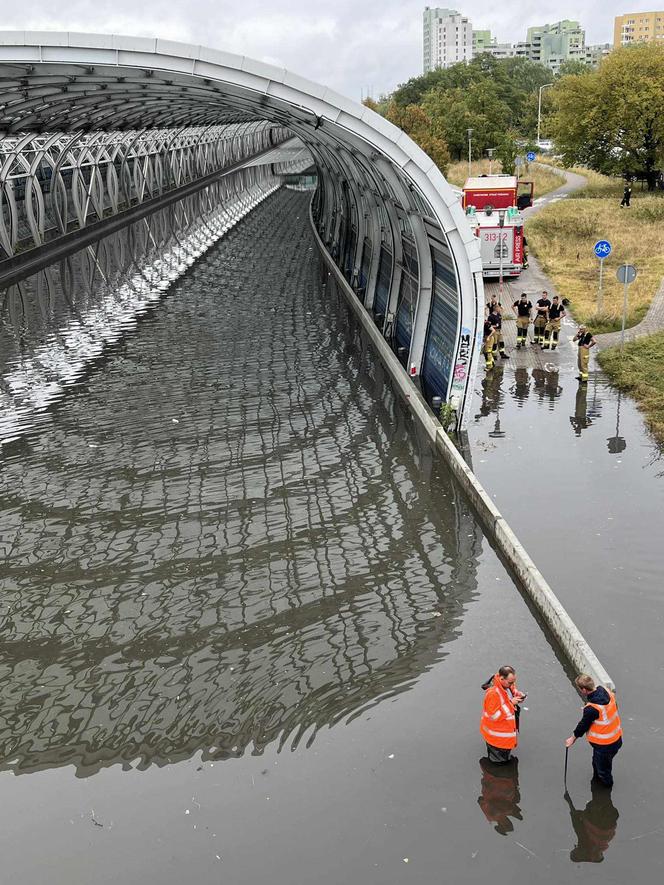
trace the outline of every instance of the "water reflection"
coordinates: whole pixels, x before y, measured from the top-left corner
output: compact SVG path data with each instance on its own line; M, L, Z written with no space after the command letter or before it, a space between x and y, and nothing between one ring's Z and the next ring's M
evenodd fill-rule
M604 855L616 834L619 814L613 803L611 791L594 780L591 783L591 798L582 811L576 809L568 792L564 794L569 807L571 820L578 844L570 851L570 860L576 863L601 863L604 859Z
M610 454L620 454L626 449L627 444L624 438L620 436L620 417L621 395L620 390L617 395L616 416L616 427L614 436L607 439L607 447Z
M479 406L474 420L477 425L493 414L495 417L493 428L486 433L491 439L503 439L510 431L509 421L510 403L514 403L517 408L522 408L531 397L537 406L553 411L564 401L569 401L569 397L564 397L564 387L561 383L560 369L552 365L543 369L520 367L505 372L502 366L496 366L479 380ZM568 417L575 436L579 437L602 418L603 402L606 392L605 383L598 372L593 374L591 384L575 384L574 389L574 414ZM627 442L620 434L620 418L621 396L618 392L616 406L616 425L615 434L607 439L607 448L610 454L621 454L627 447ZM571 393L571 384L568 389Z
M464 608L474 597L481 534L470 510L398 404L331 283L322 284L317 263L300 261L312 244L306 216L307 194L281 193L253 213L185 276L134 336L125 339L93 376L73 388L52 416L52 430L10 444L4 462L5 495L0 515L5 570L0 622L0 750L1 766L19 772L72 763L82 775L116 762L163 765L201 750L205 756L225 757L262 749L269 741L292 745L403 690L445 653L444 644L460 633Z
M518 775L518 760L515 756L507 764L497 764L490 761L487 757L482 757L479 762L482 771L481 782L481 794L478 798L478 803L489 823L494 824L494 828L500 835L506 835L514 831L514 820L523 821L523 815L519 804L521 800Z
M582 431L593 425L593 421L588 412L588 388L587 384L580 383L577 390L575 400L575 411L573 416L570 416L570 422L577 437L581 436Z

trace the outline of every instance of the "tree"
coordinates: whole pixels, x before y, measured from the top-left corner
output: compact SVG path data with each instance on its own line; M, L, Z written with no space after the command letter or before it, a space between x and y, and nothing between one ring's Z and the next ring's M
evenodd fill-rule
M577 59L569 59L560 64L558 77L573 75L584 74L589 70L587 65L583 62Z
M514 176L516 167L516 158L518 154L517 134L512 131L506 134L500 143L496 153L497 158L501 163L502 172Z
M655 189L658 168L664 163L664 46L649 42L615 50L604 59L596 71L562 77L552 90L556 111L553 119L554 139L566 165L581 164L607 174L644 173L650 191Z
M434 162L444 175L450 160L449 150L446 143L439 130L422 108L414 104L403 107L398 106L395 102L390 102L387 108L386 116L388 120L408 134Z

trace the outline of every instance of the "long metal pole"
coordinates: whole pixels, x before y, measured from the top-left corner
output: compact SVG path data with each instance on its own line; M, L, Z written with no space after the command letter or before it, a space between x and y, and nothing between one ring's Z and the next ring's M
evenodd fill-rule
M628 297L628 289L629 283L626 281L624 286L623 312L622 317L621 340L620 347L622 352L624 342L625 328Z
M471 177L471 144L472 140L471 136L471 132L469 130L468 137L468 177Z
M600 257L599 261L600 265L599 274L599 284L597 304L597 314L601 313L603 309L603 267L604 259Z
M539 148L540 137L541 121L541 113L542 91L543 87L540 87L539 90L538 108L537 129L537 135L536 142Z
M499 282L499 302L502 303L503 291L503 244L502 235L504 228L501 226L499 229L499 237L500 259Z

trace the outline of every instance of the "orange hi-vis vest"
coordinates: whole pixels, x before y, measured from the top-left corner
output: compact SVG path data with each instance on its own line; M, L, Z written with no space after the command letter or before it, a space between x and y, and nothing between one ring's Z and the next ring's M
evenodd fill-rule
M516 721L513 700L502 686L498 674L493 677L492 685L486 690L484 697L484 705L480 725L480 733L487 744L502 749L514 749L517 745L517 738Z
M599 717L593 723L587 734L587 738L590 743L597 745L607 745L612 744L622 737L622 731L621 722L614 694L607 689L610 699L608 704L604 705L589 702L586 706L590 706L596 709L599 713Z

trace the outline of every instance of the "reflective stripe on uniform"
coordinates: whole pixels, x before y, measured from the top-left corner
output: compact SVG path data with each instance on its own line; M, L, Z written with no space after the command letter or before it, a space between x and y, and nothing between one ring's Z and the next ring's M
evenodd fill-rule
M485 728L485 733L495 737L502 738L509 738L516 737L516 731L510 732L500 732L494 731L488 728Z

